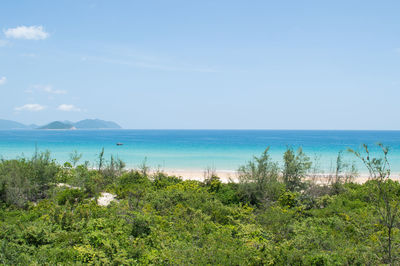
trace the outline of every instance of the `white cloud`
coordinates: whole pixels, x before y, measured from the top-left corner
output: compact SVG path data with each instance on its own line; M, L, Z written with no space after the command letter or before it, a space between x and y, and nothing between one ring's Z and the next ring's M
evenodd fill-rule
M35 85L34 88L43 90L44 91L51 94L66 94L67 92L68 91L62 90L54 90L52 86L50 85Z
M51 86L47 86L43 89L47 92L53 94L66 94L67 92L68 91L62 90L54 90Z
M6 83L7 79L6 77L1 77L0 80L0 85L2 85Z
M26 104L24 105L19 107L15 107L15 110L18 111L40 111L45 109L46 107L39 104Z
M81 110L81 109L73 105L66 104L63 104L59 105L57 109L61 111L71 111L80 112Z
M7 38L21 39L34 40L41 40L45 39L49 37L49 33L48 33L44 30L43 26L19 26L19 27L7 29L8 30L4 30L4 33Z

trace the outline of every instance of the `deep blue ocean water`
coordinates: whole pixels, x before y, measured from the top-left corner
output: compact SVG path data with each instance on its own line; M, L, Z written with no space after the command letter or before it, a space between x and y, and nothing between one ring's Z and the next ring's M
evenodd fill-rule
M374 147L378 141L390 147L389 157L393 172L400 172L400 131L345 131L291 130L65 130L9 130L0 132L0 156L5 159L9 159L24 156L32 156L36 147L41 151L49 150L53 158L62 163L68 161L70 153L76 150L83 155L81 162L86 160L95 165L97 156L104 146L106 159L113 155L120 158L130 167L136 167L146 158L149 165L154 168L184 170L203 170L209 166L218 170L235 170L255 155L259 155L269 146L272 159L277 161L282 165L282 156L287 147L297 148L302 147L305 152L316 164L321 171L327 172L332 171L338 151L344 151L344 159L350 162L355 161L360 172L366 172L366 170L353 155L345 151L349 148L360 149L362 142ZM125 145L117 146L118 141Z

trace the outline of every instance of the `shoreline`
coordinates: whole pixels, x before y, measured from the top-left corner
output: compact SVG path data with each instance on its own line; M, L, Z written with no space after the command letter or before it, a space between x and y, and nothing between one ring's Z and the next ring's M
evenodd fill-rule
M206 175L206 171L196 170L190 170L168 169L158 171L166 174L170 176L175 176L180 177L184 180L191 180L204 181ZM238 182L238 172L233 170L219 170L221 171L215 170L213 173L220 178L223 183L234 182ZM312 180L318 184L322 184L327 183L329 176L334 176L334 173L311 173L307 175L306 180ZM369 173L358 173L356 177L354 178L353 182L361 184L364 183L370 179ZM395 181L400 181L400 174L396 174L392 173L390 178ZM153 174L157 172L156 170L150 170L150 173ZM128 168L125 170L134 170L134 168Z

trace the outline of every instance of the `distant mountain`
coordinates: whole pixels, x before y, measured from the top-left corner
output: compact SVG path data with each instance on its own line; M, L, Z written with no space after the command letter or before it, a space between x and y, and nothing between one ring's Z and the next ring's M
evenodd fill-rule
M79 121L75 123L67 120L63 121L55 121L50 123L43 126L39 126L35 124L25 125L21 123L9 120L0 119L0 130L23 129L120 129L121 127L117 123L110 121L106 121L98 119L87 119Z
M0 130L15 129L26 129L29 127L21 123L9 120L6 120L0 119Z
M110 121L106 121L98 119L87 119L80 121L73 124L77 129L119 129L122 127L117 124L117 123Z
M58 121L54 121L44 126L37 128L40 129L74 129L74 126L70 124L65 123Z
M121 127L117 124L114 122L101 120L99 119L84 119L86 120L82 120L75 123L68 121L56 121L44 126L37 128L40 129L120 129Z

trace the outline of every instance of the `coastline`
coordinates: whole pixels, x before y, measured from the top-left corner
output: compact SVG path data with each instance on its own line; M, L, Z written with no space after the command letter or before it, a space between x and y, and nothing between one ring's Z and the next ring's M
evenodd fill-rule
M163 170L162 172L167 174L171 176L175 176L180 177L184 180L191 180L204 181L206 174L204 170L185 170L169 169L167 170ZM217 170L213 172L216 175L220 178L222 182L227 183L230 181L237 182L238 180L238 175L237 171L229 170L223 170L217 171Z
M197 170L190 170L168 169L160 170L159 171L171 176L176 176L181 178L184 180L191 180L204 181L206 175L205 171ZM220 178L223 183L234 182L238 182L238 172L231 170L217 170L213 172ZM306 180L314 181L317 184L325 184L328 182L329 176L334 176L334 173L311 173L307 175ZM360 173L354 178L353 182L360 184L364 183L370 179L370 175L367 173ZM400 181L400 174L395 174L393 173L390 178L395 181ZM150 172L152 175L158 171L152 170ZM134 170L129 168L126 170Z
M284 130L133 130L122 130L36 130L0 131L0 158L9 159L34 156L35 151L43 152L47 150L51 152L51 157L61 164L70 160L70 156L75 150L82 155L80 163L87 161L92 165L96 165L100 151L104 148L104 159L109 162L111 155L122 160L128 168L137 168L145 159L147 165L154 169L159 168L177 175L198 179L203 177L203 172L208 166L216 169L221 178L235 178L235 171L241 165L245 164L255 156L262 154L266 147L270 147L269 154L271 160L283 166L283 155L288 145L295 149L302 147L304 152L311 160L316 171L325 173L334 172L338 151L343 150L343 161L350 165L354 163L359 172L368 174L367 170L354 155L346 152L347 147L357 150L362 142L370 145L373 157L381 157L380 150L376 148L375 141L380 141L390 147L389 159L393 173L400 173L400 131L322 131L314 130L306 131ZM124 143L120 147L115 143Z

